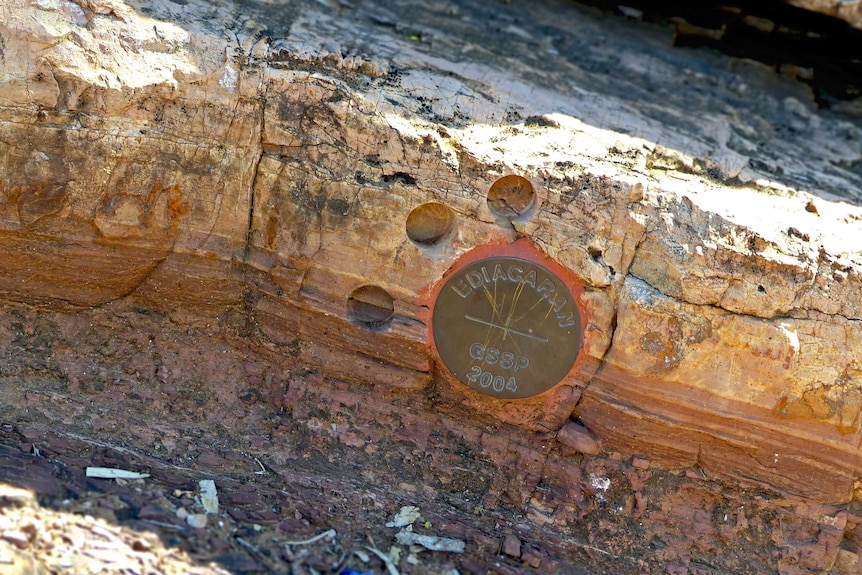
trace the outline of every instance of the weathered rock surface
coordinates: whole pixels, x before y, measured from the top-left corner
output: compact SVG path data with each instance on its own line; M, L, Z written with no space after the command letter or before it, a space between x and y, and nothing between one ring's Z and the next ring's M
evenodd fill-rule
M862 393L862 126L858 117L817 109L806 87L757 64L702 51L671 50L670 31L567 7L461 4L327 6L312 3L57 1L8 0L0 9L2 80L0 98L0 295L7 301L71 312L118 302L161 311L177 322L198 326L221 324L277 363L315 367L330 377L375 384L374 398L398 412L411 397L433 395L435 409L484 422L493 417L529 432L554 432L575 416L610 450L646 455L657 465L763 485L825 503L848 503L860 478ZM428 346L425 295L459 256L480 245L511 242L522 236L583 279L587 289L581 303L589 315L581 370L547 395L515 403L481 397L446 379ZM509 222L490 211L486 192L499 175L526 175L538 191L536 212ZM433 248L415 244L404 233L409 212L425 202L442 202L456 213L455 231ZM347 317L346 303L354 288L377 284L393 296L395 316L385 328L371 331Z
M852 25L858 28L862 28L862 2L854 0L847 1L837 0L791 0L789 3L799 7L843 19Z

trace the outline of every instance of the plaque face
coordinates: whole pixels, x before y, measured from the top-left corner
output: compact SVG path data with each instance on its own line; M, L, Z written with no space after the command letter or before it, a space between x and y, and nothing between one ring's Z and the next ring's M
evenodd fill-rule
M444 281L433 307L432 324L434 343L445 366L460 381L476 391L502 399L524 398L543 393L557 384L568 374L577 359L581 346L581 317L574 297L564 282L546 267L521 258L502 256L478 260L457 271Z

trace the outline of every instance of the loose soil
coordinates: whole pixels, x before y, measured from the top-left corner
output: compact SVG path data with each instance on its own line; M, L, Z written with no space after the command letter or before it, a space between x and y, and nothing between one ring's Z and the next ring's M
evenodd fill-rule
M96 309L62 313L11 306L0 310L0 573L352 573L462 573L582 573L623 575L645 573L772 573L789 561L806 568L827 545L848 547L839 529L830 541L822 535L822 518L848 511L811 505L758 488L731 486L705 478L696 468L674 472L654 468L648 460L609 452L587 458L560 445L551 434L537 434L479 418L437 400L433 388L419 392L332 379L291 362L289 350L275 347L256 334L165 315L124 301ZM430 551L395 541L400 528L385 526L403 506L417 506L421 515L411 526L416 533L465 541L464 553ZM214 479L221 507L200 526L199 480ZM121 480L86 478L89 465L149 473L146 479ZM390 569L374 551L395 560Z

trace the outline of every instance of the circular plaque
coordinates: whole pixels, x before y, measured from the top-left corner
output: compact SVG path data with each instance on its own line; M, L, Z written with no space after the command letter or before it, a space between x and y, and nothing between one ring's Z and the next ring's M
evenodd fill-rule
M581 347L581 317L574 297L565 283L546 267L525 259L501 256L478 260L455 272L444 283L433 307L432 328L435 346L444 364L458 380L475 390L494 397L508 399L525 398L545 392L561 381L573 367Z

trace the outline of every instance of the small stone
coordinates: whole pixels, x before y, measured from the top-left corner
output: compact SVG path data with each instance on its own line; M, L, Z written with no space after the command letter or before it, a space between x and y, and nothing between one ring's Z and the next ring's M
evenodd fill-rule
M168 514L166 510L154 504L149 504L142 507L138 512L137 517L143 520L165 520Z
M601 445L587 428L572 421L568 421L558 432L558 438L561 443L581 453L588 455L596 455L601 452Z
M418 545L432 551L442 551L458 553L462 553L465 548L465 541L450 538L419 534L412 532L412 525L409 525L396 534L395 538L398 543L407 546L414 545ZM393 547L390 550L390 554L397 548ZM393 563L399 563L393 557Z
M284 520L279 523L278 528L282 532L290 534L297 533L306 529L308 523L300 519L289 518Z
M845 549L839 549L837 555L832 571L838 575L855 575L859 573L859 557L857 554Z
M185 518L188 525L193 528L200 529L205 527L207 523L207 514L190 514Z
M30 542L26 534L21 531L14 530L16 531L5 531L0 537L0 539L4 540L21 549L24 549L28 547Z
M798 228L792 227L787 228L787 233L789 236L798 238L806 242L810 241L810 234L800 231Z
M702 480L706 479L706 476L702 470L698 468L687 468L685 471L685 477L692 479Z
M0 503L4 506L20 507L33 506L37 505L36 499L33 493L29 490L20 488L6 484L0 484Z
M646 510L648 501L647 497L640 492L636 492L634 495L635 501L634 517L641 517Z
M414 523L420 516L419 508L414 506L402 506L398 512L391 521L385 524L386 527L402 527Z
M274 512L270 510L263 510L259 511L252 511L247 514L251 520L262 522L269 523L279 520L281 516L279 513Z
M650 466L650 461L645 458L635 456L632 459L631 464L634 468L639 469L646 469Z
M308 520L312 524L318 527L322 526L326 521L326 517L323 512L317 509L313 508L303 508L300 512L304 518Z
M533 568L537 568L541 565L542 561L542 556L540 551L536 549L532 548L528 548L522 551L522 560Z
M225 493L226 499L228 502L234 505L245 505L259 502L260 495L250 490L245 490L243 491L234 491Z
M202 480L199 482L200 492L200 497L201 503L207 513L212 514L218 514L219 502L217 492L217 488L213 480Z
M502 552L507 555L517 558L521 557L521 541L515 536L510 534L505 537L503 541L502 548Z
M241 509L237 508L228 508L227 513L236 521L243 522L250 521L247 513Z
M472 558L466 557L461 560L460 565L461 569L466 573L470 575L485 575L489 572L484 564Z

